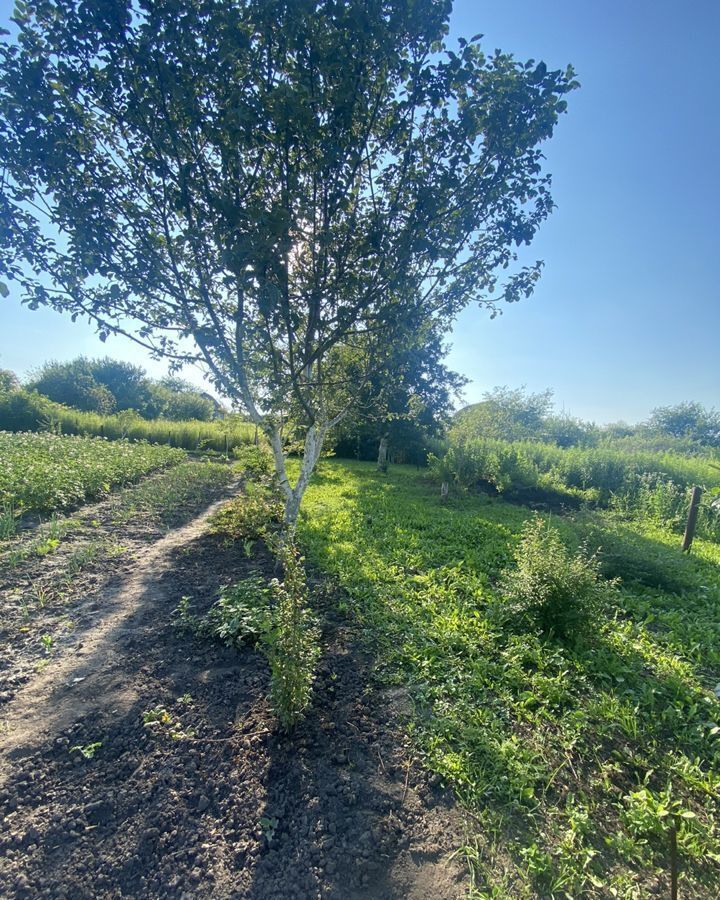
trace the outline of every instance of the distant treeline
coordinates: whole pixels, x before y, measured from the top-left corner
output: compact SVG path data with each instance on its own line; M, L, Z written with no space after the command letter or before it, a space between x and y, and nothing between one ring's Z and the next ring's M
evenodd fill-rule
M654 410L648 421L637 426L598 426L551 414L551 392L531 395L499 388L480 402L456 414L441 451L429 455L430 467L435 479L461 491L482 491L501 494L511 500L555 506L577 507L584 505L613 509L621 514L681 530L687 514L689 487L697 485L704 489L700 531L716 541L720 536L720 421L716 412L693 402Z
M473 440L538 443L563 448L589 448L610 447L617 451L662 453L669 452L684 455L706 455L720 448L720 413L694 402L656 408L647 420L636 425L620 422L600 426L554 410L552 390L535 393L499 386L486 394L481 402L466 407L452 416L441 417L435 412L432 429L410 414L399 414L391 424L364 422L360 417L342 423L332 439L336 454L348 458L377 459L379 442L384 433L390 436L389 456L393 462L425 465L429 453L440 458L448 448Z
M209 421L223 415L225 411L215 399L183 379L169 376L160 380L150 379L142 367L107 357L96 359L78 357L72 361L64 363L52 361L46 363L33 373L23 386L27 391L34 391L57 403L81 411L108 415L132 409L144 419L196 420ZM0 373L0 387L3 381L8 385L21 386L13 372Z
M610 443L630 449L670 450L687 453L720 448L720 413L695 402L687 402L654 409L647 420L636 425L620 422L600 426L569 415L555 413L553 409L553 394L551 390L535 393L504 387L499 387L487 393L482 401L464 408L455 415L449 433L454 442L478 437L510 441L539 441L563 447L581 446L588 447Z

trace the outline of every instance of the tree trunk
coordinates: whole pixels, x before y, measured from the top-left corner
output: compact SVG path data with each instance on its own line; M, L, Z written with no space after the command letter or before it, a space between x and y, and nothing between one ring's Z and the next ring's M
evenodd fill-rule
M388 466L388 435L383 435L380 440L378 455L377 468L379 472L386 473Z
M276 471L285 500L283 530L286 534L290 534L294 531L302 499L320 455L329 424L325 423L319 426L315 425L310 426L306 436L300 474L294 488L290 483L287 475L280 433L277 428L273 428L269 435L274 458Z

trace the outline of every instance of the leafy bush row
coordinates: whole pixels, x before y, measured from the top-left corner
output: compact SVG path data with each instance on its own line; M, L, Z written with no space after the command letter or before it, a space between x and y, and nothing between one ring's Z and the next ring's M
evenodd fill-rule
M146 420L129 410L113 415L101 415L96 413L79 411L53 402L38 393L20 390L5 392L0 391L0 429L8 431L34 431L53 430L67 434L101 436L112 440L124 438L192 450L210 450L227 453L237 447L250 444L254 436L254 426L236 416L210 422L195 420L176 421L168 419Z
M186 457L183 451L169 447L124 441L109 441L98 438L59 435L48 433L18 433L0 432L0 506L16 510L44 512L70 508L109 492L113 486L134 481L151 472L181 463Z

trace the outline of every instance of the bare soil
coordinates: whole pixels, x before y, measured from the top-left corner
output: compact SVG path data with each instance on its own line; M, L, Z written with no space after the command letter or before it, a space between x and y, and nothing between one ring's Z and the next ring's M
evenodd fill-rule
M184 596L202 613L216 600L220 586L255 571L271 577L273 562L262 548L248 558L241 545L225 543L207 531L207 518L217 503L173 531L117 524L113 545L125 548L122 554L98 553L57 596L38 609L19 632L18 582L28 591L48 566L58 569L58 559L33 559L0 577L2 660L0 668L0 896L68 898L297 898L453 900L466 893L465 867L453 852L462 842L463 824L449 797L414 761L403 730L409 711L403 690L387 691L373 679L372 660L361 648L353 625L336 614L332 592L320 579L313 582L313 603L323 623L323 654L310 714L290 738L277 733L267 700L269 671L261 654L205 642L179 630L172 614ZM43 629L56 636L50 649L37 638ZM104 507L80 514L100 522ZM69 617L73 628L58 627Z

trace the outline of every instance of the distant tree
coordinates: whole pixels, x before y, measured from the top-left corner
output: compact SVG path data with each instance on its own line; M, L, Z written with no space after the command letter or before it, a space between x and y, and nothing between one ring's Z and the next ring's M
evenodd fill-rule
M28 389L36 391L53 401L85 411L107 414L114 412L116 408L115 398L107 387L96 380L93 376L89 362L86 358L80 357L72 361L65 363L50 361L44 364L30 379L27 385Z
M538 393L530 393L521 388L517 390L502 386L485 393L483 400L459 411L454 418L453 433L458 439L481 437L509 440L519 440L528 439L543 440L545 421L551 412L553 392L549 389Z
M163 414L167 418L175 420L195 419L202 421L210 421L214 416L216 407L211 400L197 392L187 392L171 393Z
M160 379L159 384L170 391L172 395L172 413L168 412L164 413L170 418L194 418L207 421L222 414L223 410L222 406L216 398L206 392L200 390L191 382L176 376L170 375ZM183 412L192 413L192 415L184 415Z
M561 447L582 446L592 445L598 442L601 433L599 428L593 423L585 421L567 414L549 415L544 418L542 429L542 439Z
M608 423L602 427L602 437L609 440L634 436L638 431L637 426L631 425L623 421Z
M53 400L79 409L105 413L129 409L133 409L143 415L152 417L150 384L142 367L107 357L100 359L90 359L86 357L78 357L66 363L52 361L45 364L31 377L27 388L37 391Z
M384 470L390 457L406 462L424 462L429 441L441 433L451 418L453 400L468 380L447 368L443 361L445 350L442 337L432 321L428 321L419 333L413 332L410 342L404 346L394 346L381 365L376 367L354 409L339 426L334 436L336 449L346 455L356 454L364 458L377 457L379 469Z
M203 421L208 421L214 418L216 407L212 400L198 391L191 383L176 377L167 377L151 385L152 405L157 410L156 415L175 420L197 419Z
M198 393L198 390L193 383L183 378L176 375L168 375L160 379L157 383L173 393Z
M202 0L40 0L16 5L17 42L0 47L0 277L17 279L31 308L45 305L96 321L101 337L121 332L175 362L202 361L222 392L240 405L267 434L286 501L285 522L291 527L327 434L353 406L377 360L410 325L419 308L447 321L473 300L492 306L529 295L539 275L540 263L515 272L503 286L497 276L517 259L516 246L529 243L553 206L539 144L549 138L575 84L573 69L550 71L544 63L520 63L505 53L483 54L476 37L446 51L450 0ZM282 427L292 406L300 411L305 438L300 477L293 488L285 470ZM361 377L351 385L342 380L345 354L357 354Z
M713 408L707 409L702 404L695 402L684 402L675 405L655 408L645 425L650 432L667 434L677 438L687 438L698 444L715 448L720 447L720 413Z
M97 382L107 388L115 399L115 406L118 411L131 409L148 418L153 418L157 413L151 408L152 396L150 388L150 382L144 367L106 356L102 358L87 360L88 371Z
M18 390L20 387L20 382L17 376L13 371L6 369L0 369L0 392L9 393L7 392Z

